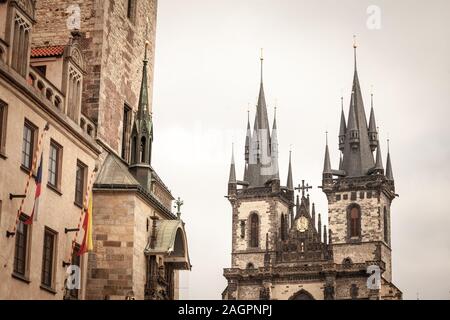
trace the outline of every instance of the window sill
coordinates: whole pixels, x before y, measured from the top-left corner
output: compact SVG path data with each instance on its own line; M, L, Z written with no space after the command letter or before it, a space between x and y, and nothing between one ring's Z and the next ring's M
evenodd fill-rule
M11 275L12 277L16 279L24 282L28 284L31 282L28 277L27 277L24 275L19 274L15 272L14 271Z
M56 295L57 293L55 289L44 285L42 283L40 286L40 290L41 289L48 292L53 294Z
M47 183L47 187L52 190L52 191L56 193L60 196L62 196L62 192L57 187L52 185L53 184Z
M81 209L83 209L83 205L76 202L74 202L74 205Z
M21 164L20 169L28 175L30 174L31 169L28 168L23 165L22 166ZM37 177L36 176L35 173L32 174L33 178Z

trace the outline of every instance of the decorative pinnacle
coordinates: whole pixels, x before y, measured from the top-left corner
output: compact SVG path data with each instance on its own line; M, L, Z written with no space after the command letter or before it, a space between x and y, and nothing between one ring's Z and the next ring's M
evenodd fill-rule
M181 214L181 206L185 204L184 203L180 198L179 196L178 198L175 202L175 204L174 208L178 209L177 210L177 215L178 219L180 218Z
M263 54L263 48L261 48L260 62L261 66L261 83L263 83L263 63L264 59Z

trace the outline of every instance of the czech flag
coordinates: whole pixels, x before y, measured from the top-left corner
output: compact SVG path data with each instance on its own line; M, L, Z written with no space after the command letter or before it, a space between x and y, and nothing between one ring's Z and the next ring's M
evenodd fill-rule
M79 256L89 251L93 251L92 230L92 194L91 192L89 199L88 207L85 211L85 215L83 223L83 228L85 232L84 234L83 241L81 245L79 250L78 255Z
M36 177L35 178L36 187L35 194L35 198L33 208L31 215L24 223L28 225L32 225L33 221L37 221L38 215L39 203L39 199L41 194L42 174L42 166L43 158L41 153L40 165L39 163L39 165Z

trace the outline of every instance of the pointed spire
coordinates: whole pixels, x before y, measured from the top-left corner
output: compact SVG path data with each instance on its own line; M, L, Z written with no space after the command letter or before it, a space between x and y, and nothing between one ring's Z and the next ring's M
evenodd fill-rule
M343 108L343 98L341 95L341 118L340 122L339 139L339 148L342 152L344 150L345 142L345 138L347 129L346 125L345 116Z
M315 208L315 203L313 203L312 206L312 215L311 213L312 218L311 216L312 222L312 224L315 228L315 219L316 215Z
M327 233L327 228L325 224L323 227L323 243L324 243L326 244L328 239L326 238L328 238Z
M279 175L278 156L278 144L277 131L276 116L276 112L277 108L275 106L274 110L274 114L273 127L271 137L271 158L274 175L273 176L274 178L279 179Z
M381 146L379 145L378 144L376 156L375 171L380 174L383 174L384 172L383 164L382 159L381 150Z
M369 121L369 126L368 130L370 146L372 152L377 148L378 144L378 132L375 119L375 116L373 104L373 93L371 93L371 109Z
M358 130L357 122L356 121L355 106L355 102L356 98L355 95L355 91L352 91L351 100L350 111L349 109L348 124L347 131L350 132L356 130Z
M287 183L286 185L289 190L294 190L293 183L292 171L291 158L292 151L289 151L289 161L288 172Z
M332 173L331 169L331 165L329 152L328 143L328 132L326 132L326 145L325 152L324 165L323 174L330 174Z
M321 215L319 212L318 217L318 226L317 228L319 241L320 240L322 239L322 233L321 235L322 230Z
M386 178L391 181L394 181L393 173L392 168L390 153L390 148L389 143L390 143L389 139L387 140L388 146L387 160L386 169Z
M147 40L145 43L145 54L143 62L143 66L142 77L140 92L138 108L138 112L137 117L141 120L145 118L149 115L149 106L148 87L148 83L147 66L148 62L147 53L147 48L149 44Z
M245 143L245 161L247 165L249 163L250 153L251 131L250 124L250 112L248 109L247 114L248 114L247 121L247 129Z
M229 184L236 183L236 176L235 167L234 150L234 143L232 146L232 155L230 169L229 180L228 182Z
M356 35L354 35L353 38L354 57L354 68L356 74L357 68L357 48Z

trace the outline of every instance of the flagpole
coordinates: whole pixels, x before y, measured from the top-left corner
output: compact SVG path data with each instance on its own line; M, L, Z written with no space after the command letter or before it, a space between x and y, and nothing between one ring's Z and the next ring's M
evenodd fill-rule
M41 146L45 133L49 130L50 126L48 122L44 128L40 136L36 150L34 156L31 168L30 168L25 188L24 194L27 195L30 182L32 176L35 169L36 164L38 156L38 155L41 151ZM16 233L18 221L22 212L23 206L26 198L22 198L16 217L14 225L13 230L12 232L8 231L6 231L6 235L9 239L9 237L14 237Z
M91 173L89 181L84 200L82 208L80 212L80 216L76 230L77 230L72 241L71 249L69 258L68 260L70 266L72 263L72 258L74 249L81 225L82 219L86 210L86 206L88 205L89 197L93 184L93 180L94 176L97 171L97 167L95 167Z

